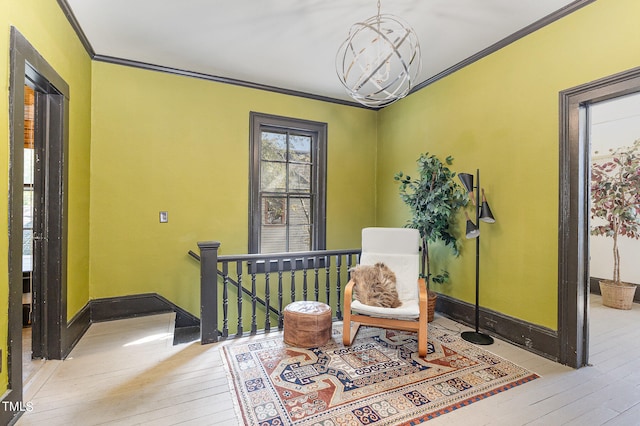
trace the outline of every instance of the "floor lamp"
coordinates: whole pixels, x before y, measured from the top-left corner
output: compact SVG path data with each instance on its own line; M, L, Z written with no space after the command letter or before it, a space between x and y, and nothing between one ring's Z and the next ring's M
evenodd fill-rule
M461 337L465 340L474 344L489 345L494 342L493 338L486 334L479 332L479 267L480 245L480 239L479 220L483 221L487 223L495 223L495 219L492 213L485 196L484 191L480 186L480 175L479 168L476 172L476 186L474 186L474 175L466 173L460 173L458 175L470 198L474 206L475 212L475 223L471 220L466 212L466 238L471 239L476 238L476 258L475 281L475 289L476 293L475 302L475 331L462 332ZM482 192L482 202L480 205L480 192Z

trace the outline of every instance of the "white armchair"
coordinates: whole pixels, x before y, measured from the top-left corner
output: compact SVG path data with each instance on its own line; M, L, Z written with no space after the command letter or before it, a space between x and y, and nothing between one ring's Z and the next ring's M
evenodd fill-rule
M353 294L354 281L350 280L345 289L344 295L343 330L343 344L350 347L356 335L360 325L365 325L399 330L414 331L418 333L418 352L420 357L425 357L427 353L427 291L424 279L419 278L419 256L420 236L418 230L407 228L364 228L362 232L362 253L360 259L360 264L367 265L373 265L378 262L383 262L396 274L396 286L402 305L396 308L375 307L363 304L356 300L352 300Z

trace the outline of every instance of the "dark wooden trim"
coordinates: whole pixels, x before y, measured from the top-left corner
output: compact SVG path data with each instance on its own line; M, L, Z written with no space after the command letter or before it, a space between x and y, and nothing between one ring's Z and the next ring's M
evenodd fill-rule
M142 294L96 299L90 301L91 322L100 322L151 315L170 312L176 312L176 327L183 327L199 325L200 319L157 293Z
M513 344L536 354L552 360L557 361L559 356L558 349L558 334L553 330L493 311L480 307L480 314L479 329L484 332ZM436 303L436 309L440 314L453 320L462 323L471 327L475 327L475 305L445 295L439 294Z
M84 32L81 27L68 3L66 0L57 0L57 2L81 42L90 58L92 58L95 56L95 52Z
M217 285L218 281L217 276L218 250L221 242L213 241L197 243L200 250L200 318L201 322L200 333L201 344L213 343L218 341L220 334L218 328L218 296Z
M21 264L22 250L22 240L23 166L11 166L9 172L9 259L8 271L9 289L8 314L8 348L7 352L8 378L8 393L2 398L2 402L9 402L16 403L21 401L23 388L22 377L22 344L21 331L22 316L19 312L18 307L22 310L22 268ZM24 150L17 147L24 147L24 111L22 110L24 95L24 77L25 63L23 54L25 39L13 26L11 30L9 102L10 134L10 158L12 164L19 164L24 162ZM16 420L20 415L19 411L7 410L0 410L0 423L7 424ZM20 186L14 183L20 181Z
M261 132L263 128L297 129L307 134L316 136L313 155L315 165L313 169L312 186L312 199L317 203L317 207L313 209L313 216L312 223L315 224L313 238L314 246L311 250L324 250L326 246L326 196L327 178L328 124L323 122L281 116L251 111L249 115L249 147L250 151L249 166L249 213L248 222L249 230L248 241L249 253L259 253L260 243L259 238L262 219L260 215L260 209L255 207L259 201L260 175L260 148Z
M68 323L65 332L63 333L64 341L62 344L62 359L66 358L90 326L91 322L91 314L90 305L88 302Z
M560 347L559 362L577 368L588 365L589 340L588 335L589 251L589 225L588 208L590 171L588 141L580 127L581 118L587 120L587 116L581 107L593 103L633 93L640 92L640 67L626 71L559 92L559 161L559 225L558 248L558 331Z
M155 293L149 293L145 294L140 294L107 298L95 299L90 301L91 311L91 322L100 322L151 315L162 313L172 312L174 309L168 301Z
M25 77L29 78L40 92L44 93L46 101L51 109L47 123L47 152L51 154L47 160L49 182L47 187L49 232L45 239L47 245L46 282L39 303L46 308L43 331L43 356L54 359L61 358L61 345L66 327L66 291L66 268L67 230L66 223L67 201L67 178L66 157L68 150L68 115L69 86L16 28L10 27L10 73L9 96L10 139L9 232L9 284L8 377L8 391L2 402L17 402L21 400L23 388L22 377L22 238L24 155L24 93ZM18 413L0 410L0 422L9 423L15 420Z
M97 54L92 58L96 61L160 72L181 76L201 79L219 83L235 85L243 87L310 99L314 100L367 109L373 109L356 102L339 99L293 90L257 83L241 80L175 68L120 58Z
M164 313L173 311L164 302L157 298L155 294L143 294L124 296L91 300L91 322L101 322Z
M66 339L67 321L67 244L68 180L67 176L68 152L68 116L69 106L63 95L50 93L47 98L49 112L48 117L50 129L46 147L47 155L47 165L46 170L47 188L45 196L47 205L45 214L47 234L45 241L46 252L44 268L46 269L45 292L45 308L47 336L46 343L46 357L53 359L64 359L64 352L63 344Z
M47 333L45 328L46 322L45 309L47 304L41 302L45 300L46 294L45 287L47 270L42 262L32 262L33 267L31 284L32 288L32 322L31 326L32 336L31 349L33 358L45 358L47 353L46 342ZM34 146L35 150L34 154L46 159L46 145L41 142L45 139L43 133L46 126L47 113L46 111L48 103L43 89L48 83L36 73L29 72L31 68L27 67L27 80L34 85L35 105L36 117L38 121L35 127L34 137L36 142ZM39 214L38 210L46 205L45 189L46 185L44 161L36 163L34 168L33 203L34 208L33 223L33 233L44 236L46 228L46 214ZM46 254L46 245L44 241L33 241L32 260L42 259ZM36 86L40 90L35 90Z
M438 81L487 56L540 29L566 16L595 1L596 0L577 0L562 8L521 29L507 37L482 50L458 63L435 75L417 85L411 90L409 94L416 92Z

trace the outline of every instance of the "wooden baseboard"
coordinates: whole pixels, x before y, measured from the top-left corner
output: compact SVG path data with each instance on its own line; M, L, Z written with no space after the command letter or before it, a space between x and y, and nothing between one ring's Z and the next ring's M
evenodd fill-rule
M91 322L99 322L106 321L172 312L176 312L176 327L185 327L199 325L199 319L195 316L156 293L142 294L90 300L91 314Z
M93 322L100 322L172 312L176 313L175 325L176 329L185 328L190 336L195 334L194 328L199 328L200 322L198 318L165 298L155 293L142 294L90 300L68 323L66 330L63 334L62 351L62 359L66 358L71 351Z
M68 323L65 331L63 334L63 342L61 342L62 355L62 359L65 359L90 326L91 320L90 304L88 302Z
M164 313L172 311L171 307L155 293L142 294L96 299L90 301L91 313L91 322L101 322Z
M536 354L557 362L559 358L559 341L557 331L553 330L496 312L481 307L479 313L479 330L483 332L499 338ZM453 320L462 323L471 327L475 327L475 305L444 295L438 294L436 305L436 310L440 314Z

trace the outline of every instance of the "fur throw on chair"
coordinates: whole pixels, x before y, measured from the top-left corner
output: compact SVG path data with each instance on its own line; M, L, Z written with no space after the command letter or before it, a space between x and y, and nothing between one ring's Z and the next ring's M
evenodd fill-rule
M359 265L354 268L350 269L351 278L354 282L353 292L355 299L364 304L372 306L395 308L401 306L396 287L396 277L394 272L383 263L379 262L374 265Z

